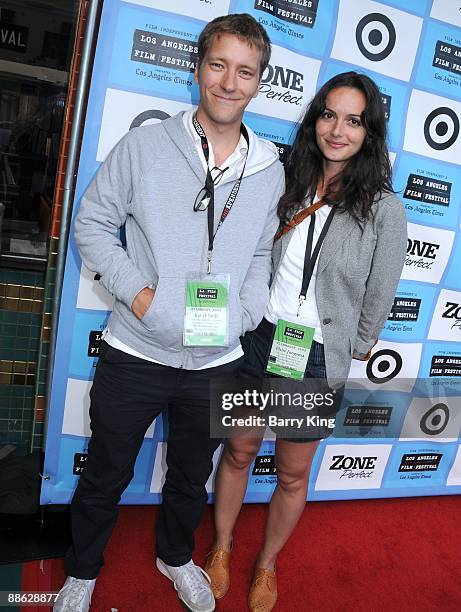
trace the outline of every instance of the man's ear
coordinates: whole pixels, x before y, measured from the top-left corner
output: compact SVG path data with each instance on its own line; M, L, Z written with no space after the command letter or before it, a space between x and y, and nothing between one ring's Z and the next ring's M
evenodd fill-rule
M199 81L199 76L200 64L197 64L197 65L194 71L194 80L198 85Z

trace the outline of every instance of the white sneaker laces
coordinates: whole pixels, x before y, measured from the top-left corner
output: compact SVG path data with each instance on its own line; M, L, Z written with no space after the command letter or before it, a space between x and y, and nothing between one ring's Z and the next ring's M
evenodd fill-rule
M87 580L73 578L71 582L70 586L67 591L65 599L66 601L66 612L81 612L81 604L86 596L90 601L91 597L90 588L91 581Z
M179 590L185 588L191 593L192 597L196 597L203 592L209 593L209 587L207 583L210 583L210 579L208 575L201 567L192 564L184 568L183 568L175 583L175 584ZM206 582L203 581L205 577Z

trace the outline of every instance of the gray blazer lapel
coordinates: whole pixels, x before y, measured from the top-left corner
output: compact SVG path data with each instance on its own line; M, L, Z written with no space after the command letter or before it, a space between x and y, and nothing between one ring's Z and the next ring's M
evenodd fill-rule
M351 228L355 222L349 214L336 212L334 216L326 236L320 252L317 275L323 270L333 258L342 243L347 237ZM289 243L294 233L294 229L292 229L275 242L272 252L274 277L285 254Z

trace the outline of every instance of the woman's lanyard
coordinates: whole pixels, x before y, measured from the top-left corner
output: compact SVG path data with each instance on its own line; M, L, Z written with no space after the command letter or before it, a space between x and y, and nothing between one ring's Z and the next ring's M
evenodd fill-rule
M208 223L208 238L207 273L211 274L211 267L212 255L214 243L214 239L219 229L227 217L237 197L243 177L248 157L248 152L240 175L233 187L224 206L219 222L214 232L214 184L208 162L209 160L209 148L207 139L204 131L194 114L193 119L194 128L201 140L201 144L207 166L206 185L210 193L210 200L207 207ZM247 130L242 122L240 130L249 148L249 138Z
M299 316L300 310L306 298L307 292L313 273L316 262L323 242L333 218L336 209L333 207L330 212L321 231L320 235L313 251L312 252L315 222L315 212L312 212L307 237L304 261L303 276L301 289L298 300L299 302L297 316Z

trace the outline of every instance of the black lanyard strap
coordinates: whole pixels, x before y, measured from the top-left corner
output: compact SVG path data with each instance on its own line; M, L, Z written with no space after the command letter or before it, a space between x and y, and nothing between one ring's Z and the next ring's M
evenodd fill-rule
M237 197L243 177L248 156L248 151L240 176L234 184L225 204L215 231L214 228L214 183L209 166L209 148L207 139L204 131L194 114L193 119L194 127L201 140L201 144L207 166L207 171L205 184L210 194L210 200L207 209L208 241L208 254L207 273L211 273L211 262L215 236L227 217ZM249 137L247 129L242 122L240 132L244 138L249 148Z
M307 292L313 273L320 250L329 228L336 210L333 206L328 216L322 229L314 249L312 251L316 215L315 212L311 214L310 222L306 244L304 263L302 285L298 300L299 298L298 317L299 315L300 309L306 298Z

